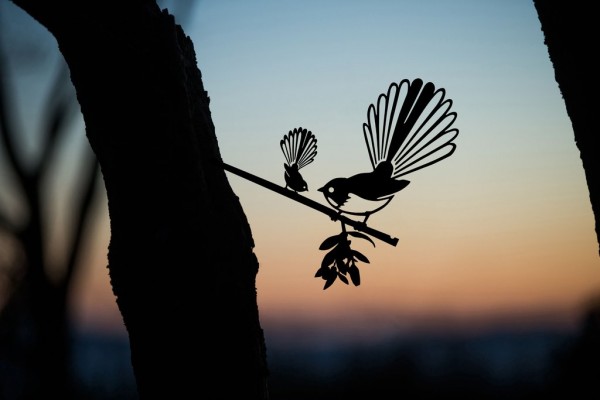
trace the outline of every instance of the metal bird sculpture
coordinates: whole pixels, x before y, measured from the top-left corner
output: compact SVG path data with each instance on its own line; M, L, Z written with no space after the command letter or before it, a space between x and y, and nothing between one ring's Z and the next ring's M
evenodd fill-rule
M341 233L324 239L319 249L327 252L314 277L326 280L323 289L327 289L338 279L348 285L350 281L357 287L361 281L357 262L369 263L369 259L362 253L351 247L351 239L363 239L375 246L372 236L395 246L398 240L367 225L370 216L386 207L398 192L404 189L410 182L402 177L443 160L453 154L456 149L454 141L459 133L458 129L452 127L457 117L456 112L450 111L453 103L451 99L446 99L446 91L420 79L404 79L397 83L391 83L386 93L380 94L376 101L367 108L367 121L363 125L363 134L373 170L346 177L332 179L320 189L331 208L297 194L308 190L308 185L299 171L313 161L317 153L317 141L312 132L300 127L289 131L280 141L280 146L285 158L284 169L285 188L224 163L223 167L229 171L328 215L333 219L341 222ZM355 220L343 214L363 217L363 221ZM355 231L346 230L346 224L353 226Z
M376 103L369 106L367 113L367 122L363 124L363 132L373 170L348 177L332 179L320 189L329 204L340 212L364 217L363 224L374 213L388 205L396 193L405 188L410 183L401 177L436 163L450 156L457 149L453 140L458 136L458 129L451 128L458 114L450 111L452 100L445 98L445 90L441 88L436 89L433 83L415 79L411 82L405 79L397 83L392 83L387 92L380 95Z
M300 173L300 169L311 163L314 159L317 153L317 142L316 138L312 132L300 127L289 131L280 141L280 145L286 161L284 165L285 170L284 177L286 184L286 188L290 188L296 192L303 192L308 190L308 185Z

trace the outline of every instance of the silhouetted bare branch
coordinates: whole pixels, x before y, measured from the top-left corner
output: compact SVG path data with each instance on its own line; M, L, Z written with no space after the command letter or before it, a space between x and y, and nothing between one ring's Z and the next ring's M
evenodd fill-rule
M8 85L9 79L4 56L0 51L0 139L8 159L9 165L17 176L17 182L25 182L28 178L25 171L23 161L16 148L15 137L11 115L8 111L7 101L11 96L12 91Z
M44 118L43 116L44 125L41 129L41 134L40 141L42 142L41 151L38 162L33 169L33 173L40 179L48 169L48 164L57 148L57 143L60 135L66 133L65 125L69 116L74 114L73 111L77 105L76 98L72 95L65 95L65 88L70 84L67 65L63 61L59 66L43 107Z
M85 236L85 230L91 221L92 214L90 211L92 205L98 191L98 178L100 174L100 170L98 162L95 156L91 151L87 151L86 164L82 169L85 173L85 178L81 185L81 190L77 193L79 197L74 208L75 222L70 243L67 249L68 255L68 259L65 268L65 274L63 278L63 285L68 285L70 282L76 267L82 248L82 242Z

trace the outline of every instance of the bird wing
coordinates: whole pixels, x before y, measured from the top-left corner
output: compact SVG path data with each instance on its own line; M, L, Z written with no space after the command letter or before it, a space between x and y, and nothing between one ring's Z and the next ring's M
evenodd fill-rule
M389 161L393 166L392 178L397 178L438 162L451 155L457 146L452 142L458 136L458 129L451 128L458 114L450 111L452 99L445 99L445 90L441 88L436 89L432 82L424 83L420 78L412 81L405 79L398 83L391 83L387 92L380 95L376 103L369 106L367 114L367 122L363 124L363 133L367 146L371 163L374 169L381 161Z
M286 160L287 164L291 166L295 163L298 165L298 170L309 164L313 161L317 153L317 142L316 138L312 132L300 127L289 131L280 142L280 146Z

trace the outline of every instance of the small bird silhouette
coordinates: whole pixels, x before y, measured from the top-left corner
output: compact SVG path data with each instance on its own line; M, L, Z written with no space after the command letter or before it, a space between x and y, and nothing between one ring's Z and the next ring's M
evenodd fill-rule
M376 103L369 106L367 113L367 122L363 124L363 131L373 171L361 173L345 178L335 178L319 189L324 195L329 204L341 213L363 216L365 225L369 216L388 205L396 193L405 188L409 184L408 180L398 178L438 162L450 156L457 149L453 141L458 135L458 129L450 129L457 116L456 112L449 112L453 101L445 98L445 90L441 88L436 89L433 83L415 79L411 82L405 79L398 83L392 83L387 92L380 95Z
M312 132L300 127L289 131L280 142L280 146L283 152L286 162L284 164L285 172L284 176L287 189L288 187L296 192L303 192L308 190L308 186L299 171L301 169L313 161L317 153L317 142L316 138Z

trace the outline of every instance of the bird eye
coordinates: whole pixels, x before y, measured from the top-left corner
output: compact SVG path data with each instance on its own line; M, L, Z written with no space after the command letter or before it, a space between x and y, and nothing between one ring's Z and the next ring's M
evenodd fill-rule
M329 193L333 193L335 191L333 187L331 186L327 189Z

